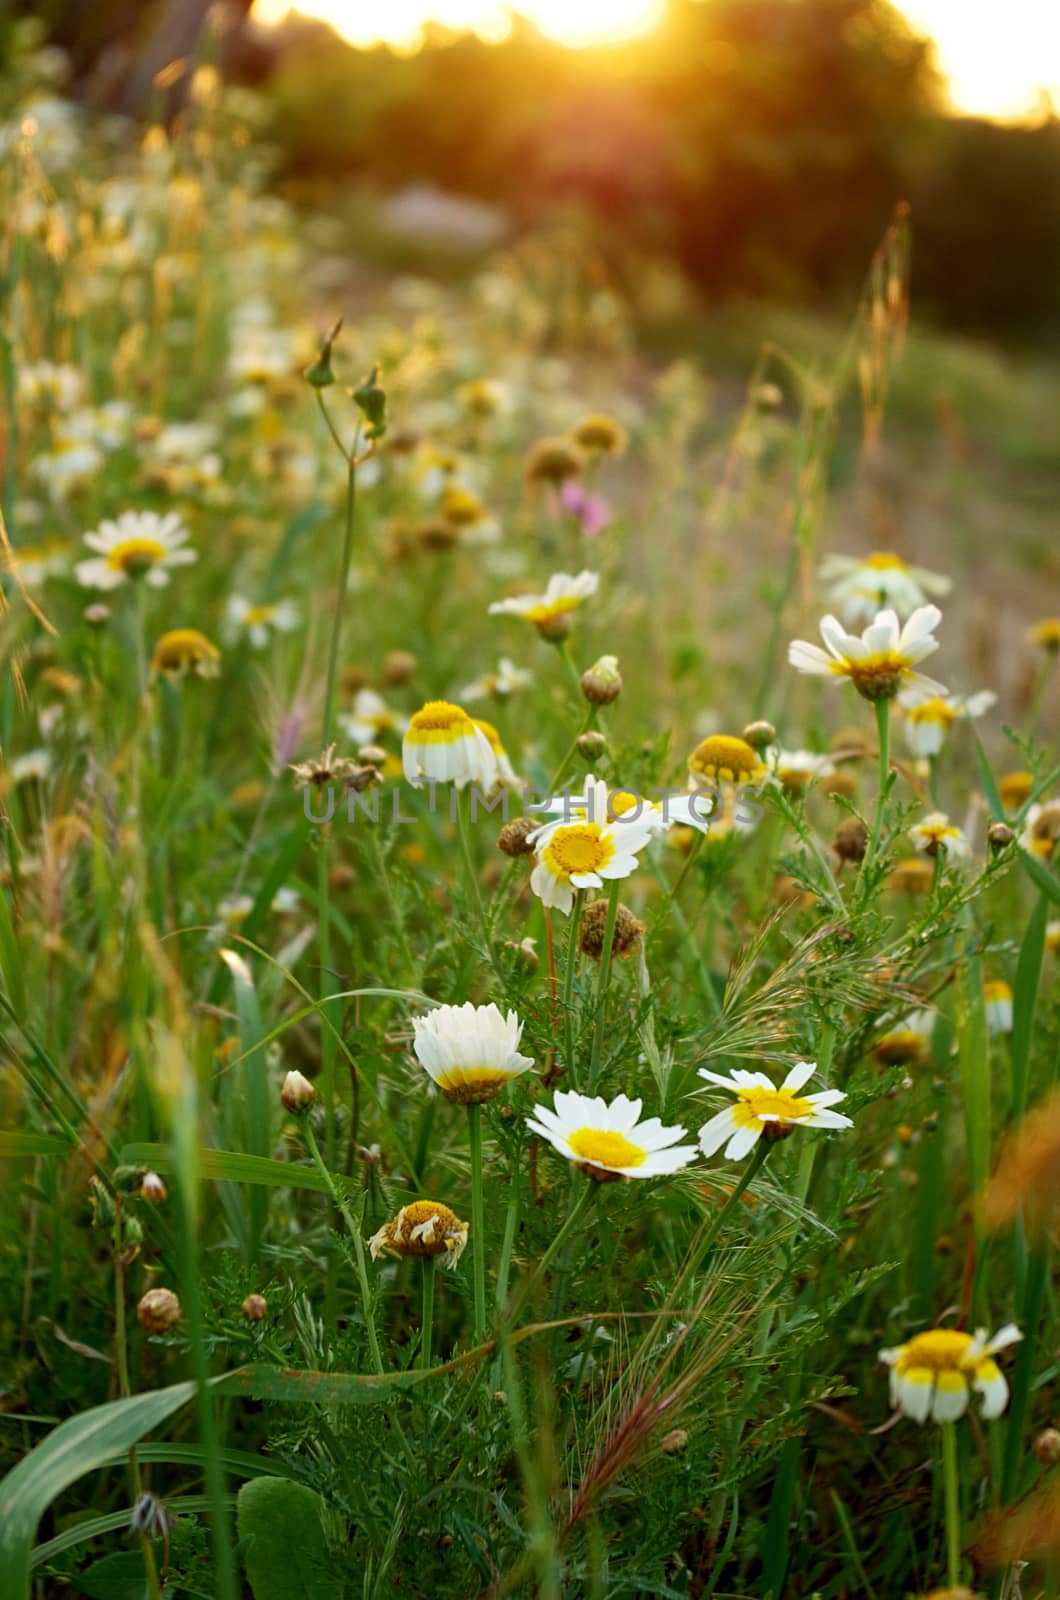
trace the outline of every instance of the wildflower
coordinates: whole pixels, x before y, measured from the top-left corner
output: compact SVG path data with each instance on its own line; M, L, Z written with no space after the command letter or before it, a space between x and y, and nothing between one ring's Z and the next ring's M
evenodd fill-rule
M38 588L48 579L64 573L67 565L67 548L65 542L59 539L51 539L38 546L22 545L11 550L8 559L9 566L19 584L28 589Z
M459 1220L447 1206L433 1201L419 1200L401 1208L395 1217L386 1223L368 1241L373 1261L384 1253L423 1257L442 1256L442 1265L451 1268L456 1266L466 1246L468 1235L468 1224Z
M497 837L497 846L500 851L511 858L534 854L534 848L531 837L541 827L536 818L523 816L517 818L503 826Z
M864 558L832 556L823 563L820 574L823 581L831 585L829 595L851 622L871 621L879 610L891 606L898 614L907 616L925 604L928 595L946 595L952 587L950 578L908 564L892 553L874 553Z
M590 729L576 736L575 744L581 757L591 764L597 762L607 749L607 738L600 730Z
M1007 848L1014 843L1016 835L1007 824L998 822L991 825L987 831L987 840L990 847L994 852L999 852Z
M1057 842L1060 838L1060 801L1053 801L1046 804L1035 804L1028 810L1020 840L1023 847L1042 860L1050 860L1054 854Z
M295 774L295 788L301 788L310 786L321 789L332 783L347 784L358 772L356 765L348 757L335 757L336 743L331 743L318 759L290 764L290 770Z
M861 696L873 702L892 699L905 686L915 687L929 694L946 695L945 688L913 669L939 646L932 632L942 618L939 609L932 605L917 608L902 628L893 609L879 612L860 637L846 633L834 616L823 617L819 629L828 649L797 640L789 646L789 662L800 672L849 678Z
M310 1108L316 1098L316 1091L312 1083L299 1071L292 1070L287 1072L281 1087L280 1099L284 1109L293 1115L302 1115Z
M628 436L625 429L617 420L603 413L594 413L583 417L570 431L570 436L581 450L591 455L621 456L627 448Z
M466 1104L476 1104L491 1099L510 1081L533 1066L533 1059L518 1052L523 1026L515 1010L503 1015L495 1004L477 1006L468 1001L461 1006L443 1005L413 1020L414 1048L417 1058L448 1100Z
M140 1299L137 1306L137 1317L142 1328L149 1334L161 1334L172 1328L181 1317L182 1310L178 1297L171 1290L161 1287L148 1290Z
M909 832L916 849L932 857L937 857L941 851L947 858L954 859L970 856L971 851L963 831L949 820L943 812L932 812L910 828Z
M397 687L407 682L415 673L418 665L417 658L411 652L404 650L390 650L384 657L381 674L381 680L385 687Z
M909 1013L886 1031L873 1046L872 1054L881 1063L888 1066L909 1064L925 1059L935 1022L934 1014L926 1010L918 1010Z
M519 785L519 780L513 768L498 731L493 724L476 717L473 721L475 727L484 735L489 743L497 764L497 778L500 783L515 787Z
M733 783L740 782L758 787L768 776L768 770L759 752L741 738L722 735L712 735L699 743L688 759L688 768L694 782L701 786L722 782Z
M98 552L97 556L77 563L74 571L81 586L108 591L140 576L152 587L166 586L172 568L195 563L196 551L185 547L189 534L175 512L161 518L157 513L129 511L121 514L116 521L104 520L98 530L83 535L85 544Z
M888 886L895 891L913 896L930 894L934 880L934 869L931 862L913 857L899 860L888 877Z
M499 661L496 673L487 673L459 691L459 700L471 703L488 697L504 700L533 682L533 675L529 670L517 668L510 659L502 657Z
M168 1540L172 1530L170 1518L162 1502L152 1493L144 1490L137 1498L131 1510L129 1522L130 1533L135 1537Z
M175 675L187 672L203 678L218 676L220 669L220 652L204 634L194 629L182 628L168 631L160 636L153 650L151 665L153 672Z
M362 688L356 692L352 714L341 716L340 720L344 733L354 742L360 744L376 742L388 733L403 732L407 724L406 720L387 706L382 697L372 689Z
M928 695L913 690L901 693L898 703L904 714L906 744L914 756L928 758L938 755L942 748L946 734L957 719L964 717L977 719L996 703L997 697L991 690L985 690L964 698L952 694Z
M496 415L511 403L511 395L506 385L499 381L481 378L466 382L457 390L457 399L469 415L481 419L489 418Z
M413 715L404 736L402 752L405 777L414 787L426 780L453 782L458 789L474 781L485 791L492 791L497 779L497 761L489 741L462 707L443 701L429 701Z
M772 768L782 787L792 793L800 793L815 781L833 776L835 772L835 765L827 756L804 750L789 751L775 750L771 753Z
M1046 651L1053 653L1060 652L1060 616L1044 619L1033 626L1029 632L1029 638L1031 642Z
M858 817L848 816L839 825L833 838L832 847L840 862L859 863L864 859L869 837L867 825Z
M981 1415L988 1420L1002 1415L1008 1400L1008 1384L992 1357L1023 1337L1014 1324L1007 1324L990 1339L983 1328L973 1335L957 1329L937 1328L921 1333L904 1344L879 1351L880 1359L891 1368L890 1387L891 1404L919 1424L930 1418L941 1423L957 1421L967 1409L970 1387L982 1396Z
M272 633L291 633L297 629L299 622L298 607L290 600L254 604L242 596L234 594L229 596L226 606L225 625L226 637L233 642L244 632L254 648L263 650L269 642Z
M490 604L489 614L519 616L535 624L543 638L555 642L565 637L569 630L571 614L580 607L584 600L596 594L599 584L599 575L586 569L576 575L562 573L554 574L550 579L544 594L515 596Z
M598 899L585 908L579 932L579 950L594 960L600 961L603 955L605 934L610 909L607 899ZM639 947L646 930L645 924L624 905L619 904L616 908L612 945L613 955L627 958Z
M737 1160L747 1155L761 1137L773 1140L785 1137L797 1126L839 1129L853 1127L851 1119L829 1108L846 1098L842 1091L831 1089L803 1097L799 1092L817 1071L816 1062L798 1062L778 1089L765 1073L736 1070L728 1078L705 1068L699 1069L699 1076L732 1092L737 1102L709 1120L699 1131L700 1148L705 1156L711 1156L724 1144L726 1158Z
M1029 800L1034 788L1034 774L1029 771L1018 771L1003 775L998 782L999 795L1006 811L1011 812L1017 811Z
M1060 921L1051 921L1047 924L1045 941L1047 950L1053 955L1060 954Z
M74 410L80 403L84 390L84 380L78 368L45 360L19 367L17 390L19 399L32 406L46 405L62 412Z
M665 1127L656 1117L640 1122L642 1100L631 1100L622 1093L609 1105L600 1097L589 1097L573 1092L556 1091L553 1109L540 1105L526 1123L533 1134L548 1141L563 1156L596 1181L609 1181L624 1178L649 1178L674 1173L695 1157L695 1146L677 1144L688 1135L682 1126Z
M583 696L590 705L602 705L609 704L616 700L621 693L623 685L617 657L613 655L605 655L583 674L580 681Z
M995 1035L1011 1033L1013 1026L1013 992L1009 984L1003 980L991 980L984 983L983 990L987 1027L991 1035Z
M241 1315L247 1322L259 1322L265 1319L269 1310L266 1299L258 1293L251 1293L246 1296L241 1305Z
M155 1206L164 1203L168 1197L168 1192L165 1184L159 1173L152 1171L146 1171L141 1179L140 1194L144 1201Z
M612 519L611 507L605 497L587 489L575 478L564 483L559 492L559 499L562 509L580 522L582 534L587 538L594 538L608 527Z
M16 758L9 768L11 781L16 784L29 781L44 782L51 772L51 756L47 749L39 748Z
M579 475L585 465L585 457L581 449L571 440L560 437L545 437L535 443L528 453L524 468L524 477L528 490L544 485L553 488L559 488L564 482Z
M34 456L31 465L32 476L46 492L53 503L63 503L90 484L104 466L105 459L101 451L92 443L62 433L56 437L52 448Z
M653 817L642 815L629 820L611 815L607 785L589 775L582 798L574 803L571 821L548 822L532 836L538 861L530 878L531 887L546 906L555 907L568 915L573 907L575 890L601 887L603 883L628 877L638 865L637 857L658 825Z

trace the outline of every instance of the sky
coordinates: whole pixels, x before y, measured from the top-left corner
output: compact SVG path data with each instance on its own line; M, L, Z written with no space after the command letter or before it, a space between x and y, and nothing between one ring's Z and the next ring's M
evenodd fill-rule
M951 100L957 110L1004 119L1034 115L1045 89L1060 108L1060 0L895 0L916 27L935 38L939 64L948 81ZM371 0L297 0L297 11L326 20L355 44L369 44L381 40L412 49L424 20L435 20L453 27L473 27L485 37L501 38L507 32L509 7L505 0L387 0L383 7ZM533 20L542 32L574 47L636 36L649 30L660 16L665 0L517 0L516 8ZM253 15L264 24L280 21L292 7L292 0L255 0Z

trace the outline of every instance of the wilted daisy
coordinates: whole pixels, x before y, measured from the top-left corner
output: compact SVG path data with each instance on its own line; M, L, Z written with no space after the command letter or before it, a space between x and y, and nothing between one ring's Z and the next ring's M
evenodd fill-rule
M486 698L504 700L533 683L533 674L529 670L516 667L509 658L502 657L499 661L497 671L485 674L459 691L460 700L471 703Z
M188 673L205 678L217 676L220 672L220 650L199 630L183 628L168 631L160 636L154 647L151 662L152 671L172 676Z
M954 722L963 717L978 718L996 703L997 697L993 691L985 690L964 698L954 695L929 695L914 689L900 694L898 703L903 713L906 742L912 755L924 758L936 756L941 750L946 735Z
M455 1268L467 1244L469 1228L467 1223L459 1220L449 1207L434 1201L419 1200L401 1208L395 1217L386 1223L368 1241L373 1261L385 1253L407 1256L440 1257L442 1266Z
M829 595L851 622L868 622L883 608L890 607L905 617L925 604L928 595L944 596L953 586L949 578L908 564L894 553L874 553L864 558L833 555L822 564L819 576L830 586Z
M989 980L983 984L983 994L987 1027L991 1035L1007 1034L1012 1032L1013 1024L1013 992L1009 984L1003 980Z
M404 737L402 751L405 777L410 784L418 785L425 781L453 782L458 789L472 782L487 792L493 789L498 777L497 763L489 741L462 707L443 701L430 701L412 716Z
M584 600L596 594L599 586L599 574L584 570L576 575L559 573L552 576L543 595L520 595L492 603L489 608L490 614L518 616L534 623L543 637L551 641L563 639L569 630L571 614L580 607Z
M572 909L576 890L602 886L604 882L627 878L638 865L638 855L660 825L656 816L644 813L615 816L606 783L588 776L583 794L570 802L569 819L546 824L527 838L533 844L537 860L530 879L531 888L545 905L569 914Z
M186 546L189 535L176 512L160 516L152 511L127 511L114 520L104 520L97 530L84 535L84 543L99 554L77 564L75 570L78 581L82 586L108 591L141 576L152 587L166 586L171 569L195 563L198 553Z
M376 691L363 687L355 694L353 711L340 717L340 723L346 736L356 744L373 743L390 733L404 732L408 720L390 708Z
M943 812L933 812L909 828L909 833L916 849L933 857L938 856L940 852L950 859L964 858L970 856L971 851L963 830L949 820Z
M941 1424L959 1419L968 1407L970 1388L982 1396L981 1415L988 1420L1001 1416L1008 1402L1008 1384L992 1357L1023 1338L1015 1324L1007 1324L991 1338L983 1328L974 1335L956 1329L938 1328L921 1333L900 1346L881 1350L878 1358L890 1367L890 1403L919 1424L930 1418Z
M919 607L901 628L894 610L882 610L860 636L848 634L834 616L824 616L819 628L828 650L804 641L793 641L789 647L789 663L804 673L849 678L861 696L873 702L892 699L905 686L917 688L928 694L946 695L946 688L915 670L916 665L939 647L932 633L941 619L941 612L933 605Z
M255 649L266 648L273 633L289 633L298 629L299 613L296 604L290 600L271 602L253 603L241 595L233 594L228 597L225 616L225 635L232 643L244 634Z
M699 1131L700 1149L709 1158L724 1144L727 1159L739 1160L748 1154L762 1136L772 1141L785 1137L796 1127L841 1129L853 1126L851 1119L829 1108L846 1098L842 1091L830 1089L806 1097L799 1093L815 1074L817 1068L814 1062L798 1062L778 1089L764 1073L736 1069L729 1078L701 1067L699 1077L734 1093L736 1102L709 1120Z
M688 1136L683 1126L665 1127L657 1117L639 1121L643 1101L620 1094L609 1104L600 1097L590 1097L574 1092L556 1091L553 1109L540 1105L527 1123L532 1133L546 1140L562 1155L596 1181L653 1177L673 1173L686 1165L696 1154L695 1146L677 1143Z
M414 1047L417 1058L448 1100L466 1104L478 1104L494 1097L508 1082L530 1069L533 1059L518 1052L523 1026L515 1010L503 1015L495 1004L477 1006L468 1001L462 1005L441 1005L421 1017L413 1017Z

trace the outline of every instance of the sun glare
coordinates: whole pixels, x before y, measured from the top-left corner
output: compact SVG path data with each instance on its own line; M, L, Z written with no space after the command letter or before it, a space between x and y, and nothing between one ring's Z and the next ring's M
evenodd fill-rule
M1003 28L998 25L998 0L899 0L900 9L936 42L939 65L948 82L950 97L957 110L999 118L1019 118L1034 114L1046 93L1060 104L1060 0L1005 0ZM665 0L484 0L389 0L385 9L365 4L361 0L255 0L253 16L265 25L279 22L293 10L329 22L343 37L360 46L383 42L411 51L421 43L424 25L431 20L455 29L470 29L489 40L502 40L510 31L512 11L519 11L549 37L573 48L618 42L645 34L657 24L665 9Z

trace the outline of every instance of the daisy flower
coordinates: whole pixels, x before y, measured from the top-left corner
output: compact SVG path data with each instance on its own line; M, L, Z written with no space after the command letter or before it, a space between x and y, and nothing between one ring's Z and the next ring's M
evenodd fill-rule
M439 1256L444 1267L455 1268L468 1242L468 1223L460 1221L448 1207L435 1201L419 1200L401 1208L395 1217L386 1223L367 1241L374 1261L382 1254L426 1257Z
M688 1135L682 1126L665 1127L657 1117L639 1121L643 1101L621 1094L609 1105L600 1097L590 1097L574 1092L556 1091L553 1109L540 1105L527 1123L532 1133L548 1142L563 1156L597 1182L627 1178L649 1178L673 1173L686 1165L696 1154L695 1146L677 1143Z
M964 858L970 856L971 851L963 830L951 822L943 812L933 812L908 829L916 850L935 858L941 850L949 859Z
M891 700L905 686L917 688L930 695L946 695L945 687L915 670L916 665L939 647L932 633L941 619L941 612L933 605L919 607L901 628L894 610L880 611L861 636L847 634L835 617L827 614L822 620L819 628L828 650L804 641L793 641L789 647L789 663L803 673L850 678L858 692L869 701Z
M340 722L344 732L351 741L357 744L367 744L376 742L388 733L403 732L407 725L407 720L389 708L381 696L374 690L362 688L356 694L352 713L341 716Z
M830 585L829 598L838 605L850 622L870 622L880 609L890 606L901 615L907 616L925 604L928 595L945 596L953 586L949 578L908 564L893 553L874 553L863 558L834 555L825 561L820 570L821 580Z
M925 1059L935 1024L935 1013L922 1009L909 1013L889 1027L873 1046L872 1055L884 1065L904 1065Z
M198 554L185 546L190 535L175 512L163 517L152 511L127 511L114 520L104 520L97 530L84 535L84 543L99 554L77 564L74 572L81 586L108 591L141 576L152 588L168 585L170 571L176 567L193 564Z
M638 855L659 825L655 817L642 815L626 820L612 812L606 783L588 776L583 795L571 802L570 820L547 823L528 837L538 859L529 882L545 906L570 914L577 889L602 887L604 882L628 877L638 865Z
M413 1018L414 1048L418 1060L448 1100L466 1104L477 1104L493 1098L509 1081L529 1070L534 1060L518 1051L523 1026L515 1010L503 1015L495 1004L477 1006L468 1001L462 1005L442 1005L421 1017Z
M216 677L220 672L220 650L203 634L196 629L181 628L168 631L159 637L152 654L151 667L153 672L174 675L190 672L199 677Z
M521 617L535 624L543 637L553 642L565 637L569 630L571 614L580 607L584 600L596 594L599 586L599 574L587 570L573 576L565 573L553 574L543 595L517 595L491 604L488 612L493 615L509 615Z
M272 633L289 633L298 629L299 613L296 604L290 600L254 604L241 595L232 594L228 598L225 617L225 633L228 640L233 643L244 632L255 649L262 649L268 644Z
M904 715L905 735L908 748L914 756L925 758L936 756L942 748L946 734L956 720L963 717L978 718L996 703L997 697L993 691L985 690L964 698L954 695L928 695L916 690L904 691L899 697L898 703Z
M1032 643L1049 652L1060 652L1060 617L1053 617L1044 619L1033 625L1029 631L1028 637Z
M528 670L518 668L509 658L501 657L496 672L485 674L458 692L460 700L471 703L486 698L505 699L533 683L533 674Z
M835 776L835 764L828 756L804 750L789 751L774 749L766 753L773 771L783 788L793 793L800 793L815 781Z
M725 1143L725 1158L739 1161L750 1152L761 1137L773 1140L785 1137L795 1126L840 1129L853 1127L851 1119L829 1108L846 1098L842 1091L830 1089L806 1097L799 1093L818 1070L814 1062L798 1062L778 1089L765 1073L734 1070L730 1078L701 1067L699 1074L703 1079L726 1089L736 1096L736 1102L709 1120L699 1131L700 1148L705 1156L710 1157Z
M1060 834L1060 801L1055 800L1043 804L1037 803L1029 807L1019 841L1022 847L1041 859L1048 861L1053 857Z
M93 481L105 464L104 454L91 442L65 435L57 438L51 449L33 457L30 469L32 477L46 492L53 503L62 503L86 487Z
M498 731L494 725L482 719L477 718L473 720L475 728L481 731L488 741L497 762L497 776L500 783L516 788L521 783L513 768Z
M494 788L498 775L497 762L489 741L462 707L443 701L429 701L413 715L404 736L402 751L405 778L415 787L425 781L453 782L459 790L472 781L487 793Z
M703 739L688 758L688 769L693 782L700 787L722 783L741 783L756 786L760 785L768 778L768 769L761 754L742 738L716 734Z
M939 1328L920 1333L903 1345L879 1351L879 1359L890 1367L890 1403L919 1424L930 1418L940 1423L957 1421L967 1409L970 1387L982 1396L981 1415L988 1420L1001 1416L1008 1402L1008 1384L992 1357L1023 1338L1015 1324L1007 1324L991 1338L983 1328L973 1335L957 1329Z
M989 1033L994 1036L1011 1033L1013 1028L1013 992L1009 984L1003 980L988 980L983 986L986 1022Z

